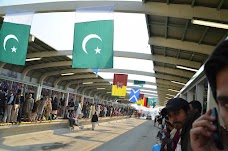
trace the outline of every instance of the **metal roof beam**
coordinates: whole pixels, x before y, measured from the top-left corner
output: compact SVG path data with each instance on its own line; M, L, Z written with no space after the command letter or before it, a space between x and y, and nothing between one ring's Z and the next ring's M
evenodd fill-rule
M169 57L165 56L167 57L160 55L152 55L152 60L158 62L172 64L176 65L180 65L188 67L196 68L200 68L201 64L202 63L187 60L185 59L178 59L173 57Z
M119 69L113 69L115 68L111 69L99 69L99 72L104 72L119 73L124 73L131 74L142 75L146 76L155 77L155 73L149 72L140 71L134 70Z
M123 57L139 59L149 60L172 64L174 62L178 65L182 65L186 66L191 65L188 67L200 67L200 63L195 62L182 59L176 59L172 57L166 57L159 55L155 55L140 53L130 52L118 51L114 51L114 56L117 57ZM66 51L66 53L60 53L53 52L53 53L48 55L48 57L52 57L58 55L70 55L69 53L71 52L72 54L72 51ZM42 55L41 54L41 53L34 53L33 55L33 53L29 56L29 53L28 56L31 57L31 56L35 57L39 57L40 54L41 56L45 56L46 52L47 51L43 52L42 53ZM67 62L66 65L71 65L71 61L65 61ZM32 67L31 71L33 69ZM34 68L36 68L35 66Z
M64 50L60 51L44 51L40 52L30 53L27 54L27 58L47 57L62 56L72 55L72 50ZM133 52L119 51L114 51L114 56L117 57L124 57L140 59L151 60L151 56L150 54L140 53Z
M177 76L173 76L159 73L156 73L156 78L163 79L167 80L180 82L185 83L189 82L188 81L187 79L178 77Z
M201 36L198 44L201 44L209 28L210 27L206 27L202 35Z
M166 20L165 33L165 39L167 39L168 33L168 25L169 17L167 15ZM167 2L168 4L168 1Z
M39 84L43 84L43 82L46 77L55 75L59 75L63 73L85 73L92 72L91 69L68 69L64 70L60 70L51 72L47 72L42 75L39 79Z
M181 88L184 86L182 85L181 85L173 83L170 81L158 79L156 79L157 84L168 85L174 87Z
M56 88L58 83L61 81L68 80L72 80L83 79L92 78L96 78L96 75L94 74L88 74L90 75L86 74L88 75L78 75L68 76L64 76L59 78L54 81L54 87Z
M179 49L193 52L205 54L209 55L211 54L215 47L213 46L201 44L196 43L192 42L184 41L173 39L167 39L160 37L150 37L149 40L149 44L152 45L166 47L177 49Z
M217 8L217 10L220 10L224 2L224 0L220 0L220 2Z
M72 63L72 61L60 61L58 62L44 63L40 64L32 65L25 68L22 73L22 79L23 81L25 77L28 72L35 69L47 68L52 67L67 66L71 65Z
M180 76L188 78L191 78L192 77L194 73L192 72L187 71L183 70L177 69L168 68L159 66L154 66L154 69L155 71L169 74L173 75Z
M189 19L187 19L185 26L184 33L183 33L181 41L184 41L186 34L189 22Z
M202 18L215 20L228 21L228 13L226 10L222 10L218 11L217 9L206 7L199 6L195 7L190 6L192 5L178 4L171 4L155 2L145 2L147 3L141 2L119 1L51 1L47 2L35 2L27 4L22 2L15 1L14 4L0 6L0 16L2 16L13 6L14 9L19 10L28 10L33 11L37 13L60 12L73 12L78 8L92 6L111 5L115 4L114 7L114 11L116 12L135 13L152 14L150 15L167 16L171 17L191 19L195 17L198 18Z

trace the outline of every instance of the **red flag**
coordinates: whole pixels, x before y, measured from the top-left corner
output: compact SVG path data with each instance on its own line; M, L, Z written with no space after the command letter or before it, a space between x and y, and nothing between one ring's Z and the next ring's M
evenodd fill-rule
M114 74L114 76L112 88L112 95L115 96L126 96L126 92L127 84L128 75L124 74Z

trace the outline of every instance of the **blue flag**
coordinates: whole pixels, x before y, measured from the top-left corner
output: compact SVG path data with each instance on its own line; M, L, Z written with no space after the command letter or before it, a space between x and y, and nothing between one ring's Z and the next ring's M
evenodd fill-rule
M140 91L138 88L132 88L130 93L130 97L129 101L132 102L137 102L139 97Z
M97 74L99 69L95 68L93 68L92 71L96 74Z

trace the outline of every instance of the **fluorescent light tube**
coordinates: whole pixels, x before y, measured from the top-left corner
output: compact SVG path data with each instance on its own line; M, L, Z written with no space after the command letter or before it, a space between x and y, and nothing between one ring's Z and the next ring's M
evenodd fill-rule
M174 97L176 95L167 94L166 95Z
M177 90L171 89L167 89L170 91L176 92L180 92Z
M217 28L228 29L228 25L227 24L219 23L208 21L200 20L196 19L192 19L192 23L194 24L206 26L213 27Z
M102 89L106 89L104 88L96 88L100 90Z
M173 83L181 85L185 85L185 83L174 81L170 81Z
M61 75L63 76L72 75L75 73L62 73Z
M180 69L184 69L185 70L197 72L199 70L191 68L177 65L176 67Z
M86 83L82 83L85 84L93 84L93 82L84 82Z
M26 59L26 61L32 61L41 60L41 58L30 58Z

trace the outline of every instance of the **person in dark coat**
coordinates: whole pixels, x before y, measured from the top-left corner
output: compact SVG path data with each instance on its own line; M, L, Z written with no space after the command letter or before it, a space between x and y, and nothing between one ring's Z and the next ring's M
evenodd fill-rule
M95 111L94 115L93 115L91 120L92 124L92 130L94 130L96 125L98 121L98 117Z

